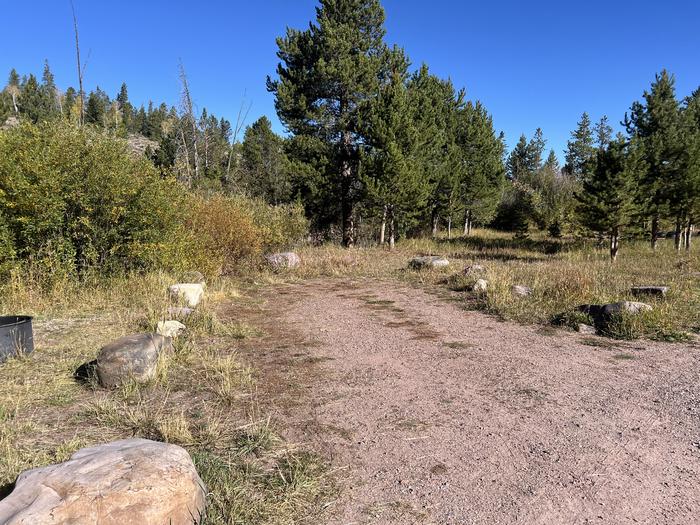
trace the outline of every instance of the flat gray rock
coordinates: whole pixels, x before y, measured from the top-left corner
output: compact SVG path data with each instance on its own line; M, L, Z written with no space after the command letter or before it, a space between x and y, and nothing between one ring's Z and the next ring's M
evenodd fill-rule
M529 296L532 294L532 289L526 286L522 285L515 285L512 287L512 291L514 295L520 296L524 297Z
M587 324L581 323L579 323L577 327L577 332L582 334L591 335L596 335L597 331L595 327Z
M629 314L635 315L644 312L648 312L653 310L652 306L645 303L629 301L622 301L620 302L603 305L602 310L602 315Z
M641 296L646 296L665 297L669 290L669 286L636 286L631 288L631 294L638 297Z
M409 263L409 267L413 269L438 268L446 267L449 265L449 261L445 258L440 256L419 256L413 258Z
M99 381L102 386L110 388L132 379L138 382L147 382L155 376L159 355L164 348L169 348L171 340L163 335L151 333L145 333L122 337L103 347L98 354L96 362L96 370Z
M187 451L179 446L142 439L127 439L79 450L66 462L25 471L18 476L13 492L0 502L0 523L7 525L97 524L101 525L148 524L190 525L201 522L205 512L206 490Z

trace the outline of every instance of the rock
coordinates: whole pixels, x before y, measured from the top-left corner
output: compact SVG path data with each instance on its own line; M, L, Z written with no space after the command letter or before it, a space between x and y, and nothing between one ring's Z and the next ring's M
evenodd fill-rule
M577 332L582 334L593 335L597 334L597 331L595 327L587 324L579 323L577 327Z
M165 337L174 338L178 337L186 328L184 324L176 320L169 320L165 321L158 321L156 333Z
M624 313L636 315L642 312L647 312L653 310L652 306L641 302L623 301L621 302L603 305L602 310L602 314L607 316Z
M512 290L513 294L524 297L529 296L532 294L532 289L526 286L520 285L513 285Z
M197 271L187 271L182 276L183 282L192 283L205 284L205 278L203 274Z
M168 307L168 313L171 317L176 318L184 319L188 317L195 311L191 308L185 307Z
M485 271L485 267L479 264L473 264L465 267L462 272L464 275L468 275L474 273L482 273Z
M472 287L472 291L477 292L486 292L488 288L488 281L484 279L478 279Z
M204 294L204 286L200 283L181 283L172 285L169 289L172 297L177 300L183 301L187 307L194 308L200 303Z
M159 334L145 333L122 337L103 347L97 356L96 371L101 385L105 387L113 387L125 381L132 379L138 382L147 382L155 376L158 359L161 351L170 346L171 340Z
M648 296L665 297L669 290L669 286L636 286L631 288L632 295L637 296Z
M0 126L0 130L9 130L20 125L20 123L19 119L15 116L11 116L7 118L2 126Z
M295 252L282 252L284 253L268 254L265 258L270 266L275 270L289 269L298 267L302 263L300 258Z
M135 438L118 441L79 450L66 462L25 471L18 477L13 491L0 502L0 523L7 525L92 524L106 525L141 524L155 524L190 525L200 522L204 515L206 503L206 489L195 468L187 451L176 445Z
M409 263L410 268L419 270L426 268L440 268L445 267L449 265L449 261L445 258L440 256L419 256L413 258Z

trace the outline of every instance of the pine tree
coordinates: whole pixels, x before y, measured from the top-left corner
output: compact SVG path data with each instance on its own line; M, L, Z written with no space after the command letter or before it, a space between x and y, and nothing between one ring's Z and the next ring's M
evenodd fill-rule
M246 129L241 149L241 183L246 192L252 196L262 198L269 203L277 205L289 201L291 197L291 182L289 176L289 163L283 149L283 139L273 132L271 123L268 118L263 116Z
M285 37L277 38L278 56L281 61L277 69L278 80L268 79L268 88L275 96L275 106L280 119L294 135L307 137L326 146L329 169L324 175L338 190L342 215L343 244L350 247L355 241L354 209L359 189L359 148L363 140L358 129L367 103L379 91L379 73L386 55L384 41L384 12L378 0L322 0L316 10L316 22L304 31L289 29Z
M642 211L651 221L651 246L656 249L660 222L672 214L670 207L669 181L677 179L682 168L682 151L683 145L680 134L680 120L679 105L675 95L674 77L664 70L654 78L650 91L644 91L644 103L636 102L631 106L630 114L625 116L625 125L630 136L640 139L644 152L644 157L648 168L641 182L642 194L644 198ZM677 244L680 233L677 225Z
M565 155L565 164L564 169L566 173L582 178L588 168L590 168L589 164L594 156L594 141L591 129L591 122L588 115L585 111L581 117L576 129L571 134L571 139L567 143L567 149Z
M91 124L101 127L105 127L106 118L111 101L105 92L98 87L97 87L95 91L90 92L86 106L85 113L85 122Z
M43 115L43 103L39 83L34 75L30 74L28 78L22 83L18 106L22 115L29 119L31 122L36 123L40 121Z
M60 111L58 103L58 93L53 74L50 70L48 61L45 61L42 79L42 83L39 89L41 101L41 120L49 120L60 116Z
M383 242L384 228L388 225L389 247L393 249L398 230L410 228L424 207L430 189L426 178L422 177L416 158L419 133L413 113L407 80L408 62L402 49L394 48L388 58L386 79L378 97L373 102L364 124L364 133L368 138L363 162L362 175L369 201L382 211L382 223L379 242Z
M611 141L613 132L612 128L608 123L608 117L604 114L594 128L594 132L596 139L596 146L599 150L606 149Z
M541 168L543 160L542 158L546 145L546 141L544 138L542 128L537 128L533 137L528 144L529 156L529 161L530 171L534 171Z
M523 133L520 137L518 142L508 157L507 164L507 172L510 179L515 180L530 172L534 169L532 162L529 145L526 137Z
M461 201L464 206L464 235L470 235L473 222L484 224L493 218L501 195L505 178L505 168L503 163L504 145L502 137L496 135L491 117L482 104L469 102L460 112L457 134L457 143L461 157L460 167L461 179L460 183Z
M131 130L131 123L133 119L133 107L129 100L127 87L126 83L122 83L118 94L115 99L118 105L118 109L121 114L121 121L125 131Z
M577 196L580 203L578 209L582 223L591 230L609 236L610 258L613 263L618 255L621 231L632 222L636 209L635 196L639 179L645 168L641 149L636 141L627 143L621 136L611 142L607 150L599 150L596 154L595 168L583 182L583 189Z

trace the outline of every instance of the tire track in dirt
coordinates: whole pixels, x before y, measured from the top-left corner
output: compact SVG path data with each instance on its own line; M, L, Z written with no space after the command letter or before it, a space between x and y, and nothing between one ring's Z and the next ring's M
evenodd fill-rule
M497 320L477 312L468 312L433 294L394 283L370 281L320 280L268 288L264 293L265 305L255 310L231 312L263 327L268 336L248 345L245 356L260 371L261 396L278 419L288 439L303 443L326 457L340 473L342 492L325 517L328 524L607 523L692 523L700 513L700 492L696 491L700 461L700 349L692 345L632 342L595 347L579 335L561 331L552 333ZM619 359L622 351L634 358Z

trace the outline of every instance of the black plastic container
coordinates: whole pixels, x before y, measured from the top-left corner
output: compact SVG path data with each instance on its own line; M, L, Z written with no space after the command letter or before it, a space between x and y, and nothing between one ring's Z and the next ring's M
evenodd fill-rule
M0 316L0 363L6 360L8 357L19 354L29 354L34 350L32 320L31 316Z

